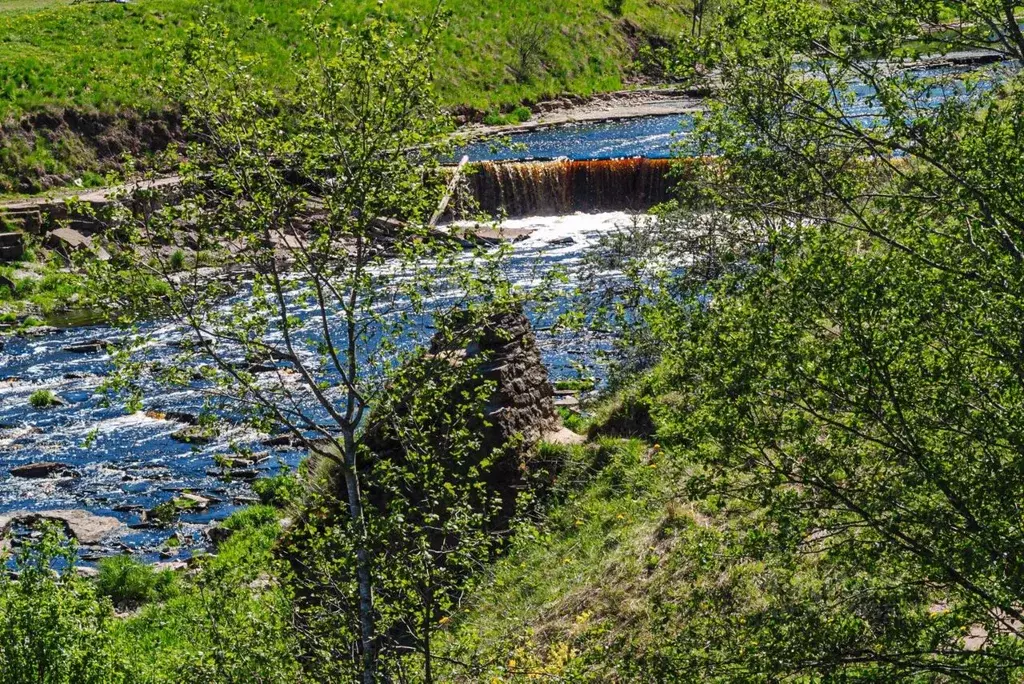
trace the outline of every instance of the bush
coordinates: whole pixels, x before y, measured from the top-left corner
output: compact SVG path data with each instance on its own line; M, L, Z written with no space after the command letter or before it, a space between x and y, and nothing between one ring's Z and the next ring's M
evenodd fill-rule
M252 486L253 490L263 504L280 508L286 506L294 501L299 491L300 484L296 476L287 470L277 475L256 480Z
M32 393L29 398L29 402L32 407L38 409L44 409L58 404L59 403L55 394L49 390L44 390L40 389Z
M75 573L76 548L66 541L55 524L44 525L42 540L18 549L11 562L18 578L7 572L0 573L0 684L115 684L126 680L123 666L114 655L109 630L112 614L109 602L98 596L94 584ZM54 565L64 568L60 574L53 572Z
M532 113L530 109L524 106L518 106L509 114L508 119L514 123L521 123L527 121L532 117Z
M185 266L185 255L182 250L178 249L171 254L169 262L170 269L174 271L181 271Z
M619 394L599 410L588 430L588 438L593 439L598 437L641 438L650 439L654 437L657 429L651 414L650 400L635 389L630 389Z
M99 564L99 575L97 583L100 594L108 597L117 605L136 605L150 601L163 599L175 593L176 583L174 573L170 571L156 572L149 566L129 555L121 555L102 559Z

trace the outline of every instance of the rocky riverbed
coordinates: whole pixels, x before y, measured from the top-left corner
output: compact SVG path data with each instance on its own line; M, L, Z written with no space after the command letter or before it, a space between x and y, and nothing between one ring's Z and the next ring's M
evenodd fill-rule
M306 454L292 446L289 440L224 423L211 430L194 424L202 408L202 395L191 390L153 392L138 411L128 412L123 401L106 399L100 391L112 365L110 344L118 343L120 332L96 325L64 329L46 329L5 336L0 351L0 517L0 526L15 525L27 515L55 516L74 531L77 524L117 521L100 536L90 535L83 553L88 560L128 549L151 560L184 558L209 542L209 527L238 508L256 502L251 482L297 464ZM521 219L505 224L517 237L507 268L510 278L526 287L537 282L545 271L557 265L573 272L585 252L602 236L629 218L623 213L609 213ZM550 331L551 314L533 316L541 352L553 380L577 377L575 365L609 342L605 336L556 335ZM148 352L156 359L171 357L179 331L165 322L153 321L146 329L154 341ZM32 395L42 392L51 393L58 403L44 408L33 407ZM172 521L156 519L153 512L174 506ZM231 446L248 450L241 457Z

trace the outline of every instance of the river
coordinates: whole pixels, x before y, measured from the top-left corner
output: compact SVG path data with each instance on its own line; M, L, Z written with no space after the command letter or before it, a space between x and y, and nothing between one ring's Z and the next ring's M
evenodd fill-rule
M128 414L122 404L108 405L97 392L112 363L107 352L73 353L65 349L94 339L117 340L119 332L97 325L65 329L57 333L9 338L0 353L0 514L14 510L84 509L97 514L114 516L129 526L111 549L130 549L152 559L173 530L143 525L142 512L187 490L212 500L208 509L184 514L176 531L184 543L167 556L186 555L203 542L201 533L204 526L255 500L247 482L221 480L216 469L218 455L230 455L229 441L270 456L256 467L262 476L298 464L305 453L285 447L269 448L259 443L267 437L241 428L228 429L213 442L195 448L171 438L183 424L157 417L167 410L198 414L203 399L194 391L163 392L147 398L143 411ZM528 238L514 244L505 269L512 281L529 287L543 271L558 266L573 272L588 247L629 217L624 212L521 219L507 222L508 227L534 230ZM553 379L576 378L574 363L608 343L606 339L556 335L549 330L550 318L536 319L539 343ZM36 479L10 476L10 467L41 461L54 461L71 467L77 476ZM144 327L157 343L148 351L152 359L171 358L180 330L159 320ZM40 411L29 406L30 394L48 388L68 404Z

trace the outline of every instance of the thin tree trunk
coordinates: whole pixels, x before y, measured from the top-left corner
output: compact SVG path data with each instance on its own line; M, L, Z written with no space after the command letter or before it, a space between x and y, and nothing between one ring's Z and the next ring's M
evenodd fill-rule
M353 434L345 434L345 477L349 506L349 513L357 538L356 558L357 564L357 581L359 597L359 611L362 653L362 684L376 684L376 670L375 634L372 581L366 531L361 494L356 467L356 446Z
M431 651L431 635L433 616L432 612L433 602L432 582L428 578L428 584L425 609L424 626L424 678L425 684L433 684ZM428 566L428 573L431 571Z

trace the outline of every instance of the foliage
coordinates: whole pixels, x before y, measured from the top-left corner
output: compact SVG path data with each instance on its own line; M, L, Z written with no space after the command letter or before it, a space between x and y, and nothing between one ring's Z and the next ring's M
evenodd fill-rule
M662 619L687 625L687 630L658 643L632 672L696 671L708 678L773 679L805 673L826 678L883 680L944 677L992 681L1015 681L1023 665L1017 617L1022 598L1016 559L1021 542L1014 504L1019 498L1021 396L1018 359L1022 263L1017 237L1022 218L1012 190L1021 184L1019 75L997 66L953 83L953 74L897 72L862 56L903 54L910 33L929 49L988 45L1016 59L1024 57L1013 11L956 3L738 3L734 5L728 38L708 47L723 80L715 103L697 127L698 164L648 250L622 251L625 279L616 294L661 362L649 385L660 442L673 453L690 453L698 466L686 485L690 497L734 509L752 504L744 534L725 537L718 553L756 559L758 583L773 594L758 598L740 583L730 596L705 596L703 604L728 616L737 596L758 609L744 623L706 633L709 614L676 600ZM849 115L853 87L872 90L870 116ZM937 35L916 33L958 15L976 17ZM686 251L698 269L672 269ZM938 107L928 100L937 88L949 95ZM815 567L793 565L803 555L814 559Z
M78 575L74 568L76 548L64 539L56 525L43 526L41 539L36 543L21 547L5 559L16 573L0 573L0 682L7 684L105 684L126 681L124 665L112 647L107 628L113 616L109 602L100 598L92 584Z
M97 589L100 594L109 598L117 605L122 606L138 605L153 600L161 600L173 594L176 590L174 573L170 571L155 572L150 566L129 555L120 555L102 559L99 563L99 575L97 579Z
M270 551L279 528L276 521L256 523L251 519L249 525L232 524L239 529L218 547L217 556L198 558L189 574L179 579L179 590L165 600L144 605L138 612L114 624L111 636L117 648L131 664L132 680L168 684L189 680L220 683L244 681L303 682L295 655L299 649L289 625L289 604L274 580L276 572Z
M50 390L41 389L33 392L29 398L29 402L32 407L38 409L44 409L59 404L56 395Z
M275 475L258 479L252 485L254 493L260 498L261 503L272 506L283 507L296 500L300 490L300 483L295 474L288 472L282 472Z
M440 162L451 150L451 126L430 83L441 14L415 34L380 16L347 31L312 15L306 27L317 53L296 52L287 66L289 90L264 88L255 65L221 40L216 26L196 30L184 47L175 82L191 141L180 169L182 202L140 216L127 200L110 215L127 245L108 262L91 266L96 285L118 323L129 326L153 313L147 283L154 277L165 282L167 315L183 329L180 351L173 363L150 364L145 337L134 338L121 350L107 388L137 402L147 377L167 387L190 387L206 396L210 411L268 432L283 432L332 469L336 479L317 504L336 514L319 541L330 553L301 557L318 575L299 574L294 594L313 606L330 606L324 613L306 610L304 664L320 677L375 679L382 659L409 647L393 643L392 624L415 620L429 628L449 598L407 600L420 586L396 573L421 571L389 562L393 554L416 553L429 579L467 566L458 553L473 556L487 508L475 511L460 490L454 503L443 496L455 485L469 490L483 468L460 473L464 461L420 461L422 454L465 455L477 444L460 409L479 393L453 394L448 408L431 403L454 389L431 376L416 375L424 389L437 385L397 427L401 440L410 439L405 467L391 472L369 439L368 416L382 417L408 386L414 347L424 347L455 311L473 315L488 302L515 299L498 264L504 250L464 254L462 245L434 228L448 187ZM184 242L253 276L241 294L193 263L182 274L163 254ZM437 494L408 509L398 505L421 481ZM463 376L439 356L430 367L451 382ZM257 373L237 359L272 370ZM442 434L429 433L429 425L448 427ZM270 484L264 495L287 494ZM367 496L392 496L385 505ZM430 544L439 534L443 544L436 550Z

